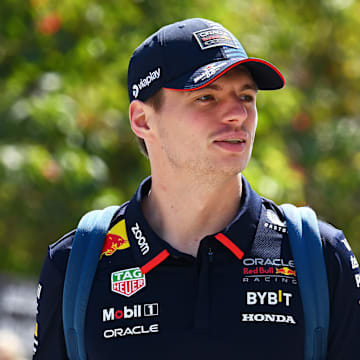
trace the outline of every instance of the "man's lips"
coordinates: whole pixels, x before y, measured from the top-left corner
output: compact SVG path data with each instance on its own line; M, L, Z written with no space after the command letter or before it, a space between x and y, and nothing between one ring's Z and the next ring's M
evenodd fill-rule
M218 142L235 143L243 143L247 142L248 136L247 132L243 131L239 132L233 132L220 135L216 136L214 140L214 142Z
M216 136L214 140L213 139L213 143L224 150L234 152L241 152L245 150L247 141L248 141L248 133L244 131L239 131L241 132L232 132L226 133Z
M233 144L244 143L247 141L243 139L227 139L225 140L216 140L214 141L215 143L222 142Z

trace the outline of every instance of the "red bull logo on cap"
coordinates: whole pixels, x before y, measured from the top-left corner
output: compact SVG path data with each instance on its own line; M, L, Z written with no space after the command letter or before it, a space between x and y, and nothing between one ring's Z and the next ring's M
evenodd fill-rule
M123 219L110 229L106 236L106 238L100 255L100 259L104 256L109 256L113 255L115 251L125 249L131 247L127 236L125 220Z

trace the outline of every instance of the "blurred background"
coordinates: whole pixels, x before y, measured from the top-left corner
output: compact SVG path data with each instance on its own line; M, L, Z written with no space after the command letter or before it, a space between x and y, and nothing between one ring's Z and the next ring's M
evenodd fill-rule
M220 22L237 36L250 56L264 58L278 66L288 81L285 89L273 92L260 92L258 96L259 125L252 160L244 174L258 193L279 203L288 202L311 205L323 219L343 229L358 258L360 253L360 43L358 36L360 29L360 3L353 0L259 0L255 1L229 0L113 0L101 1L79 0L0 0L0 296L0 330L16 332L26 354L14 355L13 359L31 358L34 324L36 283L48 245L75 227L81 216L89 210L123 202L131 197L141 179L150 174L147 160L140 154L128 123L127 66L132 51L149 35L165 24L189 17L204 17Z

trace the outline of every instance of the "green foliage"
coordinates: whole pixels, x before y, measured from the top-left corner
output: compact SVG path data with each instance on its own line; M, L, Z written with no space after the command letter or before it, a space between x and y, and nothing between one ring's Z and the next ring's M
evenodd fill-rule
M82 214L90 209L123 202L131 196L141 179L150 173L146 159L139 155L136 142L128 126L127 65L132 52L146 37L164 24L190 17L205 17L221 22L239 38L250 56L265 58L277 65L287 77L287 87L281 91L260 93L258 99L259 123L253 158L245 174L256 190L280 203L285 201L310 205L325 219L343 229L359 256L360 250L358 231L360 227L360 56L360 43L357 35L360 29L360 4L352 0L291 1L261 0L254 2L234 0L166 0L109 0L105 1L65 0L60 2L48 0L15 1L1 0L0 7L2 18L0 25L0 201L0 270L38 274L48 244L74 227Z

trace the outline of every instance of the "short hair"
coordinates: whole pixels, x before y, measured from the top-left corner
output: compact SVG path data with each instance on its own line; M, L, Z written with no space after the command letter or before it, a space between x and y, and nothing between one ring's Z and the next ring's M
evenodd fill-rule
M155 111L159 111L161 108L163 104L164 100L164 93L162 89L163 88L161 88L145 101L145 103L153 107ZM141 138L137 136L138 143L141 153L147 157L148 157L148 153L146 145L144 139Z

